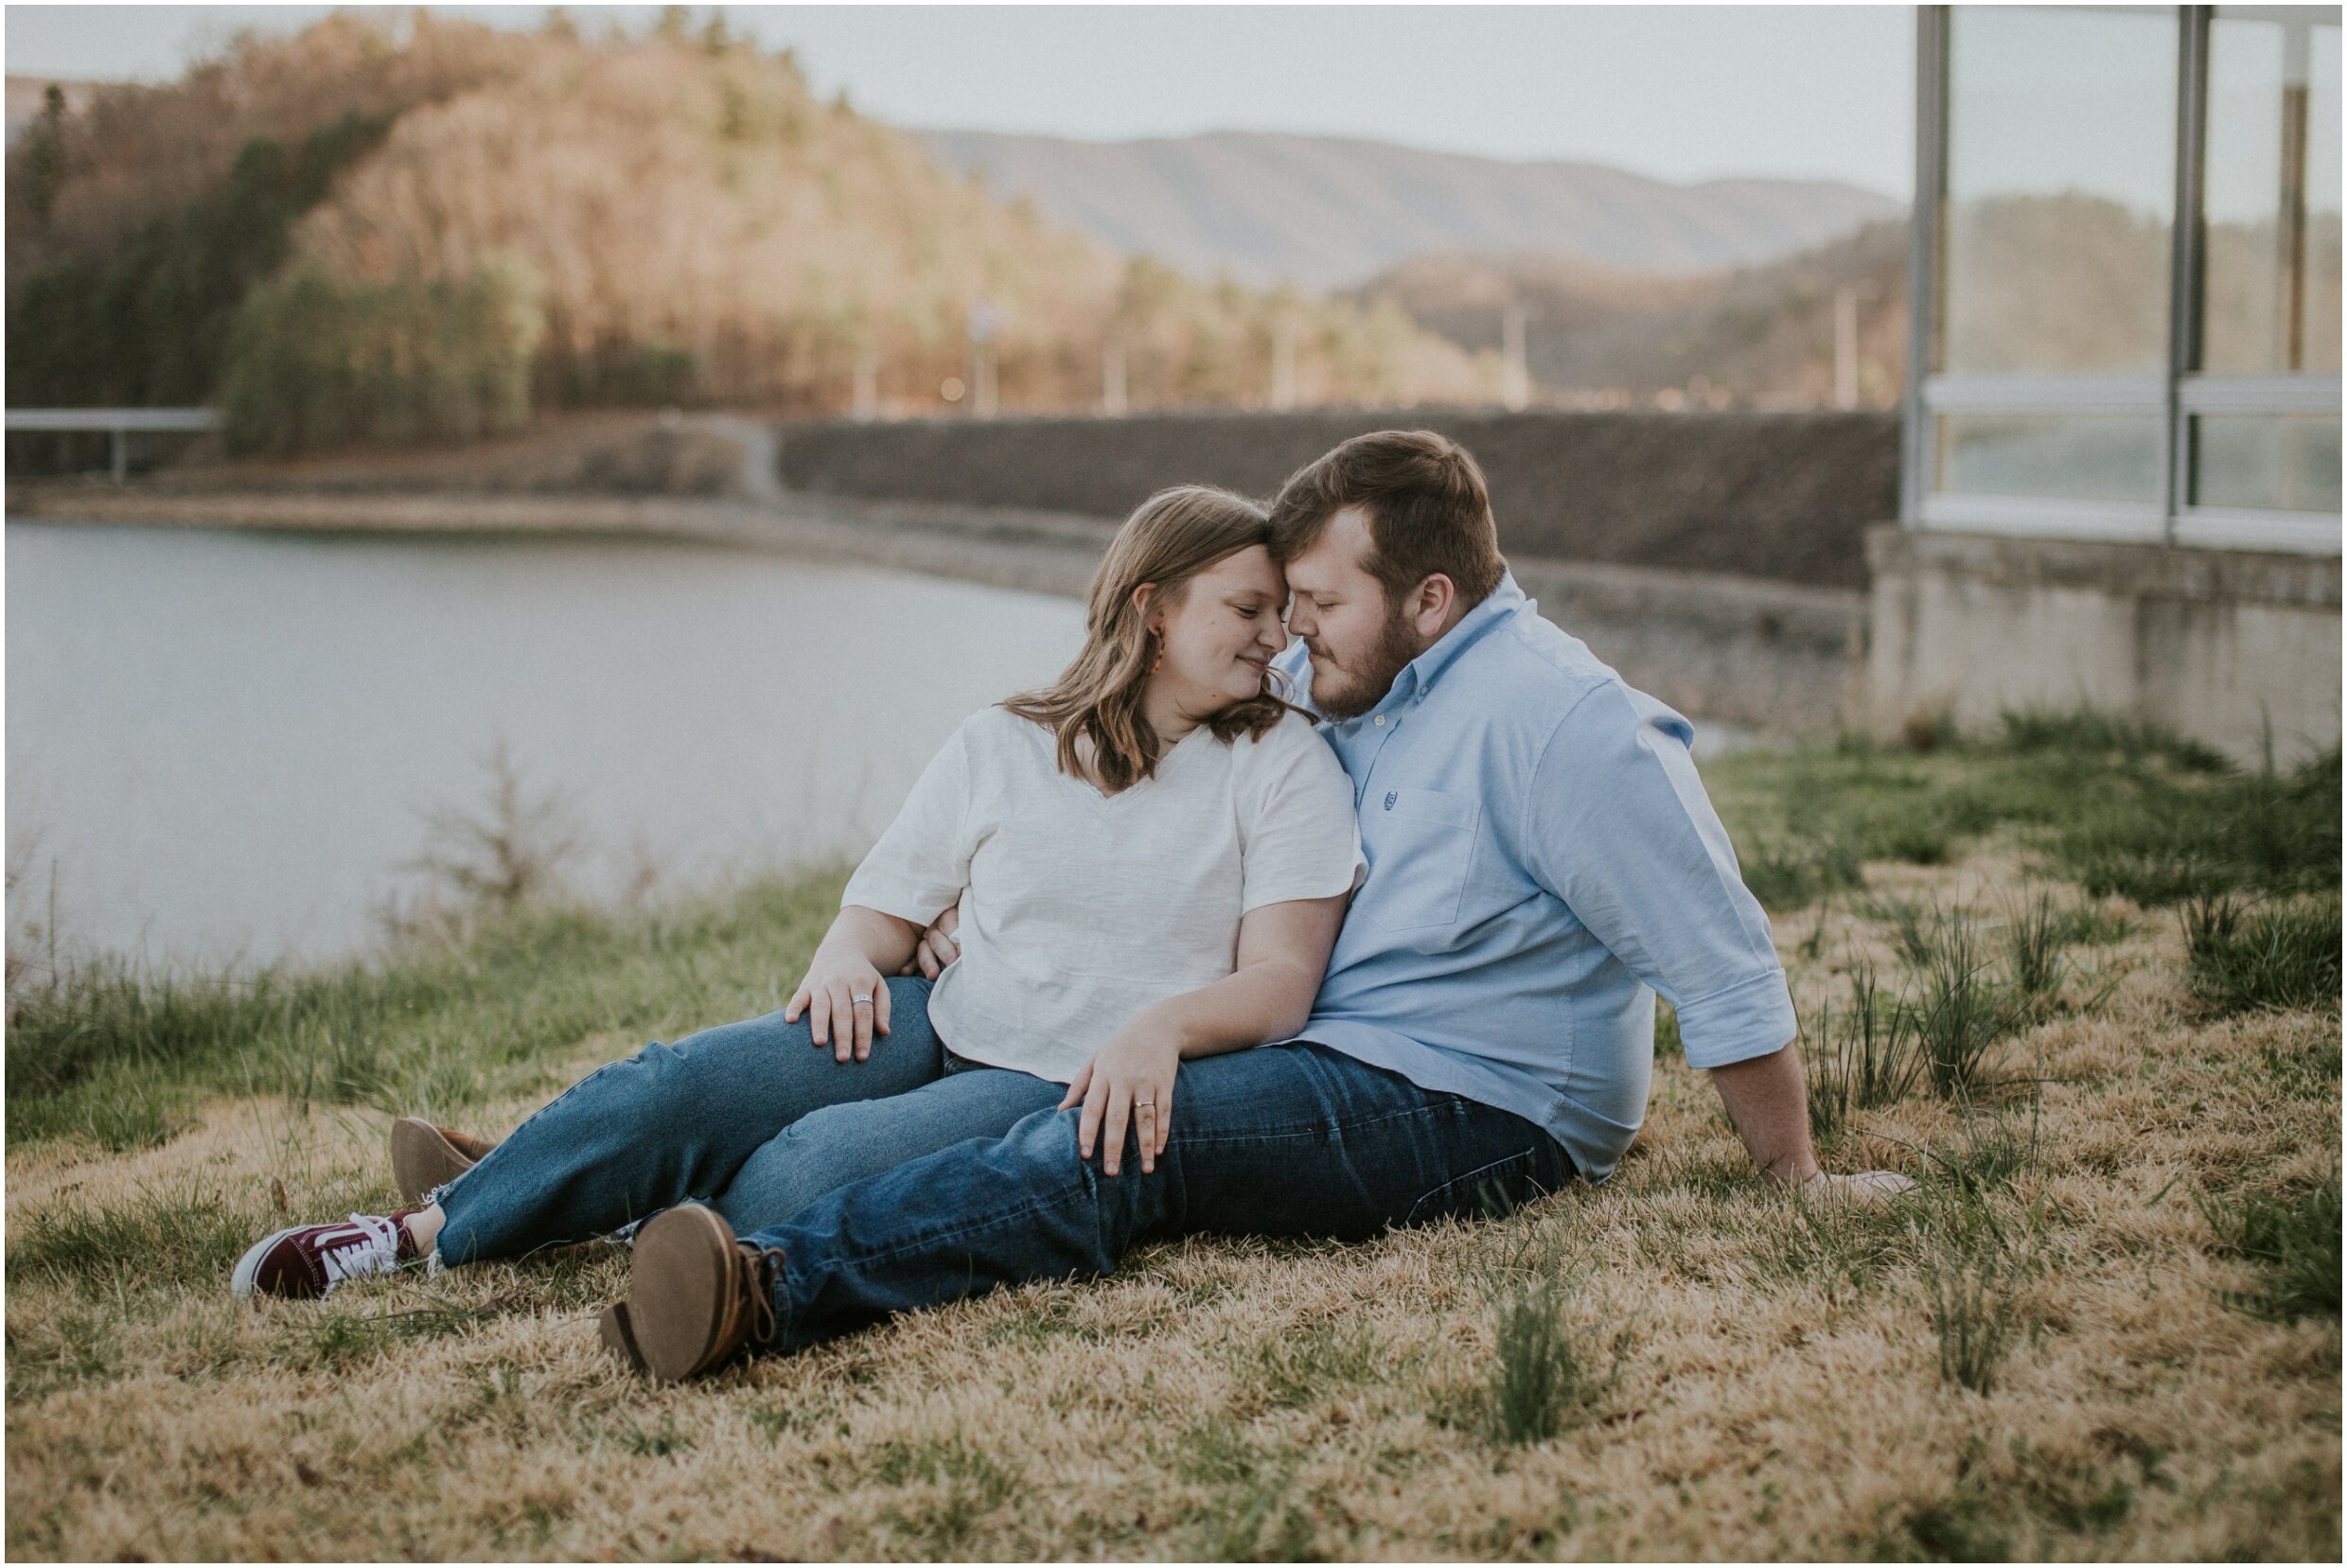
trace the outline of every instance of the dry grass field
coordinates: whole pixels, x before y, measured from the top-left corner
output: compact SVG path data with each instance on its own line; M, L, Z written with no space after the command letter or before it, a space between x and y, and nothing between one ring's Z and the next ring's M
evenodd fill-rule
M1887 1207L1807 1204L1756 1186L1708 1085L1680 1059L1667 1014L1648 1131L1618 1176L1514 1212L1339 1247L1198 1238L1144 1248L1111 1280L1043 1284L969 1301L682 1389L647 1386L597 1350L591 1315L625 1278L616 1248L348 1287L327 1303L238 1308L224 1288L229 1262L276 1218L385 1206L387 1114L420 1108L496 1132L579 1070L640 1045L777 1005L824 921L837 878L769 884L668 912L508 911L413 937L363 970L168 987L109 970L15 978L8 1050L7 1551L23 1558L2189 1558L2338 1559L2340 1547L2338 763L2234 773L2184 746L2077 715L2013 722L1998 743L1740 754L1705 767L1793 977L1827 1160L1908 1171L1921 1191Z

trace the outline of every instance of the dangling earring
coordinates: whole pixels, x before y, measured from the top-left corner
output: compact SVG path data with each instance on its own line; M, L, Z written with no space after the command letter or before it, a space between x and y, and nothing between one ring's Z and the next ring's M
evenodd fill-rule
M1162 666L1164 652L1162 642L1159 641L1156 659L1146 673L1150 676L1156 675Z

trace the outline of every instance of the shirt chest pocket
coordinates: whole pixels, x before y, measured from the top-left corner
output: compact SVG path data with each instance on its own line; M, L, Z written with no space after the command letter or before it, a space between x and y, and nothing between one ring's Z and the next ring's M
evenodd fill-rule
M1456 921L1475 846L1482 805L1474 797L1434 789L1371 790L1360 811L1365 847L1372 865L1368 897L1361 900L1361 911L1382 927L1398 930L1450 925Z

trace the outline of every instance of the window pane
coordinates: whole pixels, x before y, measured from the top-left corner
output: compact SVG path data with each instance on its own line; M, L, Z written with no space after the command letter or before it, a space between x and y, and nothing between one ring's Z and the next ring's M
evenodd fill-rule
M2161 420L2155 415L2068 415L2058 416L1950 414L1938 417L1938 490L1972 495L2158 502L2162 495Z
M2198 416L2194 422L2195 502L2207 506L2338 513L2340 509L2341 424L2337 416Z
M2340 31L2336 23L2231 16L2219 13L2211 26L2205 173L2206 255L2201 365L2214 373L2265 373L2340 369Z
M1961 8L1950 15L1941 370L1955 373L2161 373L2166 369L2178 42L2176 13L2033 8Z

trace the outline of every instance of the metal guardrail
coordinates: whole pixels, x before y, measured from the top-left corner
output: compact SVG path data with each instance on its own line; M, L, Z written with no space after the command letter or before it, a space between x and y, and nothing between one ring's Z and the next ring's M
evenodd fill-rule
M112 478L118 484L127 478L128 438L132 432L196 432L217 429L221 417L216 410L202 408L128 408L120 409L6 409L5 427L8 431L72 432L99 431L109 435Z

